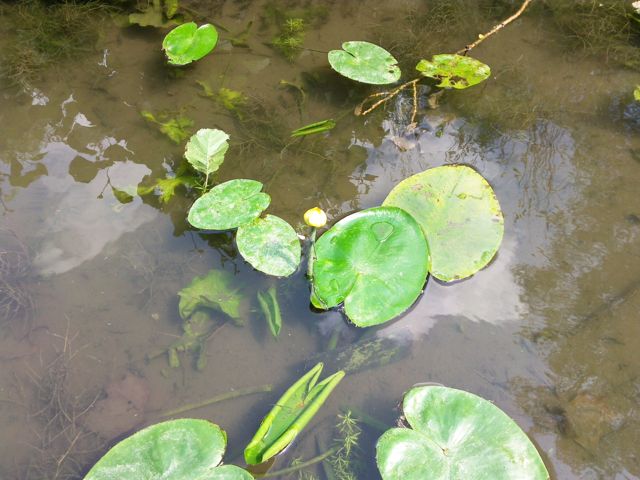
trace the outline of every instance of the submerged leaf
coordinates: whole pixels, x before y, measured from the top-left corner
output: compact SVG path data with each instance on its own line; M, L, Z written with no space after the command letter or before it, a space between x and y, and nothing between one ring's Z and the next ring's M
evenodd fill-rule
M202 277L195 277L188 286L182 289L178 294L180 298L179 305L179 312L182 319L187 320L197 309L204 308L212 309L221 311L234 319L240 318L240 307L244 297L240 289L235 284L235 277L231 274L223 270L212 270Z
M186 146L185 157L195 170L208 175L216 171L224 161L224 157L229 147L228 140L230 136L223 131L216 129L200 129L196 134L192 136Z
M253 478L249 473L238 467L230 465L219 467L226 447L226 433L218 426L205 420L195 419L177 419L156 424L148 427L119 442L101 458L85 476L84 480L161 479L169 480L202 479L249 480Z
M482 82L488 78L491 72L489 66L471 57L452 54L441 54L433 56L431 61L426 60L422 60L416 65L416 69L424 76L436 79L440 81L437 87L447 88L464 89Z
M159 120L152 112L146 111L140 111L141 115L148 121L156 124L161 132L171 139L174 143L179 144L191 135L189 131L193 126L193 121L184 115L179 115L170 119L168 115L159 115Z
M212 51L216 44L218 39L218 33L214 26L210 24L205 24L199 27L194 22L191 22L180 25L167 34L163 41L162 47L166 54L171 65L185 65L202 58Z
M272 410L264 417L258 430L244 452L245 461L250 465L254 465L264 462L278 454L290 444L314 416L333 390L344 377L344 372L339 371L317 384L324 365L319 363L291 386L276 403Z
M188 218L189 223L197 228L213 230L224 230L236 228L252 221L260 215L270 205L270 195L261 192L263 185L258 181L246 179L236 179L218 185L196 200L189 211Z
M374 44L363 41L350 41L342 44L342 50L331 50L328 55L328 60L332 68L343 76L363 83L380 85L393 83L399 80L401 75L397 60L386 50Z
M292 137L304 136L324 132L332 129L336 126L336 122L332 119L328 119L310 124L299 128L291 132Z
M262 311L267 321L270 330L273 336L277 338L279 335L282 325L282 321L280 307L277 298L277 292L275 287L271 286L265 291L258 292L257 297Z
M639 85L635 87L633 94L636 101L640 101L640 85Z
M318 308L332 308L343 302L346 314L356 326L365 327L383 323L399 315L410 307L420 294L425 282L430 262L427 243L418 223L406 211L393 207L378 207L361 211L346 217L321 236L315 245L315 260L312 273L313 283L311 302Z
M271 275L285 277L295 272L300 262L301 251L300 242L294 229L285 220L273 215L267 215L263 218L257 218L251 222L240 226L237 233L236 242L240 253L246 261L258 270Z
M389 194L383 204L401 208L413 216L421 226L428 243L432 262L430 273L435 277L445 282L462 279L472 275L488 264L495 255L501 243L504 230L504 220L500 206L493 190L486 180L472 168L462 165L446 165L427 170L412 176L399 183Z
M512 419L490 402L468 392L441 386L423 386L413 388L406 393L403 400L403 413L411 428L393 428L384 433L377 442L377 464L383 480L447 480L454 479L477 480L547 480L549 475L539 454L527 436Z

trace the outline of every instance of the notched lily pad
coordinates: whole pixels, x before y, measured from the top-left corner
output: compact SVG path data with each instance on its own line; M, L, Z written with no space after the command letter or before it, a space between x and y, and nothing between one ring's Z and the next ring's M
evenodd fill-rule
M259 271L275 276L286 277L295 272L300 262L301 251L300 242L294 229L285 220L273 215L265 215L265 218L257 218L251 222L239 227L236 239L238 249L243 258Z
M119 442L98 461L83 479L86 480L161 479L170 480L203 479L248 480L253 478L248 472L234 465L219 466L226 447L226 434L220 427L205 420L193 419L178 419L152 425Z
M205 24L199 27L193 22L187 22L175 28L167 34L162 43L162 47L166 54L170 64L175 65L185 65L202 58L212 51L216 44L218 39L218 33L214 26L210 24Z
M441 386L422 386L413 388L406 393L403 402L404 415L411 428L394 428L385 432L377 442L377 464L383 480L447 480L454 479L477 480L549 480L549 475L539 454L527 436L512 419L490 402L468 392Z
M339 371L317 384L324 365L319 363L292 385L275 404L273 408L264 418L258 430L244 452L245 461L250 465L255 465L266 461L278 454L290 444L314 416L325 401L344 376L344 371Z
M235 228L252 221L260 215L270 205L270 195L261 192L263 185L259 181L244 179L236 179L218 185L196 200L189 211L188 218L189 223L197 228L212 230L226 230Z
M447 88L464 89L482 82L490 76L491 71L489 66L471 57L452 54L441 54L433 56L431 61L426 60L422 60L416 65L416 69L424 76L435 79L440 81L437 87Z
M400 208L384 206L362 211L346 217L321 236L315 245L315 260L312 267L313 287L311 300L315 307L327 309L344 302L345 313L356 326L365 327L383 323L399 315L410 307L422 292L430 263L427 243L419 225L413 217Z
M430 169L412 176L399 183L389 194L382 205L398 207L406 211L416 219L422 228L428 243L431 256L431 266L430 273L439 280L447 282L469 277L488 264L495 255L502 241L504 229L504 220L499 203L493 190L487 181L472 168L462 165L448 165Z
M363 83L380 85L394 83L400 79L401 73L396 60L388 51L381 47L365 41L350 41L342 44L342 50L331 50L328 55L328 60L332 68L343 76Z

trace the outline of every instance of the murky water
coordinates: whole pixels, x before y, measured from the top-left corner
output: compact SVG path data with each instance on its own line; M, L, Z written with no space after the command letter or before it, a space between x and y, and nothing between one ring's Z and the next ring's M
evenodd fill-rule
M467 91L445 92L437 109L420 108L418 128L407 134L411 98L405 97L365 118L351 115L352 108L370 92L331 73L323 53L352 38L375 41L402 57L406 76L419 56L459 49L516 5L478 1L478 15L431 32L420 28L420 20L443 11L443 2L283 2L310 17L302 53L291 63L268 45L279 29L272 2L192 2L191 7L226 29L214 54L178 73L164 65L160 49L163 32L113 26L107 21L95 52L46 70L21 93L7 86L0 97L0 205L3 249L20 245L10 231L28 248L32 271L10 275L18 311L6 314L0 348L0 478L79 478L108 445L135 427L161 420L161 412L233 390L272 384L274 390L195 410L190 415L210 419L228 430L231 456L238 455L279 393L323 352L333 332L341 329L341 347L368 337L393 338L401 352L390 364L349 374L323 408L310 430L329 435L339 409L354 406L391 425L402 393L415 383L436 382L468 390L491 400L513 417L538 445L554 479L640 479L640 322L640 204L637 193L640 182L640 109L631 97L638 73L583 52L562 33L547 10L539 6L473 51L475 56L493 67L492 79ZM505 213L505 238L496 260L469 280L446 286L431 280L416 305L404 317L375 331L347 328L339 312L311 312L303 271L286 280L274 280L254 271L239 257L231 234L201 235L184 220L192 198L181 187L167 204L150 194L124 203L118 193L173 173L184 151L141 117L141 110L189 117L197 128L221 128L231 135L231 148L215 181L249 177L261 181L272 198L270 210L305 233L301 217L306 208L321 205L333 222L356 210L378 205L397 182L426 168L449 163L471 164L493 185ZM177 292L211 268L232 272L246 297L244 327L226 324L206 342L206 367L197 372L192 355L181 356L181 367L170 369L163 351L181 334ZM271 284L278 287L284 322L279 340L273 340L255 302L255 292ZM248 114L238 119L214 98L207 98L197 81L242 92L249 100ZM339 126L330 132L289 145L288 131L325 118L337 118ZM379 432L366 428L361 451L366 463L362 478L377 478L372 447ZM318 454L312 433L303 437L281 464ZM245 46L229 40L248 29ZM3 27L4 43L11 42L10 29Z

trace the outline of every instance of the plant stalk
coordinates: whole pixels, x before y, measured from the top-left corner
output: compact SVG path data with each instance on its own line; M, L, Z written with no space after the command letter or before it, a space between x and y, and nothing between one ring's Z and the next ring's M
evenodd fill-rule
M273 472L269 472L261 476L260 478L272 478L287 475L321 462L333 454L337 451L337 447L333 447L325 452L302 463Z
M163 412L158 416L163 417L167 417L180 414L227 400L258 393L265 393L273 391L273 386L269 384L261 386L245 388L245 389L234 390L226 393L220 394L203 401L186 405L175 409Z

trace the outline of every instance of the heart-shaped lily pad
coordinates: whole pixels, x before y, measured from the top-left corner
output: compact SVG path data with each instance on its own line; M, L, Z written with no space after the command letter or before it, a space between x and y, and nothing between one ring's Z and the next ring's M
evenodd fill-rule
M254 478L246 471L234 465L218 466L222 459L226 445L226 434L220 427L205 420L193 419L179 419L152 425L119 442L101 458L85 476L84 480L162 479L167 480L182 480L186 479L199 480L250 480Z
M196 200L189 211L188 218L189 223L197 228L212 230L224 230L236 228L252 221L260 215L270 205L270 195L261 192L263 185L258 181L246 179L236 179L218 185Z
M412 176L399 183L389 194L383 204L401 208L409 213L420 223L428 243L431 256L431 274L438 279L446 282L465 278L472 275L489 263L496 253L502 241L504 229L504 220L500 206L493 190L486 180L472 168L462 165L447 165L430 169Z
M377 463L383 480L450 480L454 479L475 480L547 480L549 475L539 454L527 436L512 419L490 402L468 392L440 386L421 386L413 388L406 393L403 402L404 415L411 428L394 428L385 432L377 442Z
M401 73L396 60L388 51L381 47L371 43L363 41L350 41L342 44L342 50L331 50L328 55L328 60L332 68L343 76L363 83L380 85L394 83L400 79Z
M419 225L408 213L399 208L382 206L365 210L346 217L321 236L314 248L315 260L312 267L313 285L311 301L318 308L331 308L343 302L346 314L355 325L365 327L383 323L399 315L410 307L422 291L430 263L427 243Z
M218 33L214 26L210 24L205 24L199 27L193 22L187 22L175 28L168 33L163 40L162 47L166 54L170 64L175 65L185 65L202 58L212 51L216 44L218 39Z
M294 229L285 220L273 215L265 215L265 218L257 218L251 222L240 226L238 230L236 240L239 252L254 268L270 275L286 277L295 272L300 262L301 251L300 242Z
M416 65L416 69L424 76L440 80L438 87L447 88L464 89L482 82L490 76L491 71L489 66L471 57L452 54L440 54L433 56L431 61L426 60L422 60Z

